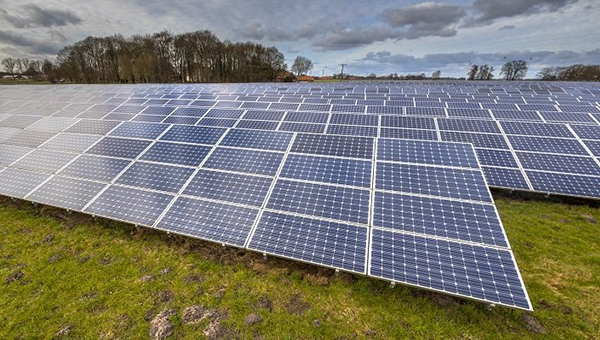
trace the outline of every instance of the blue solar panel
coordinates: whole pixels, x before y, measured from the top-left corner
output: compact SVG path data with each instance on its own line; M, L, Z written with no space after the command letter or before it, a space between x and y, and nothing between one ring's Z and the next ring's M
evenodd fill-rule
M302 123L295 123L283 122L279 128L280 131L300 132L309 133L323 133L325 130L326 124Z
M329 125L327 130L327 134L341 135L356 136L362 136L377 137L378 133L378 128L376 127L365 126L343 125Z
M356 125L365 126L371 126L378 127L378 118L380 117L375 116L355 114L333 114L331 117L330 124Z
M247 111L243 118L246 119L251 120L274 121L280 121L283 117L285 113L286 112L276 111Z
M87 153L114 157L128 158L132 159L135 158L145 150L151 143L151 141L144 140L122 139L124 138L105 137L87 151Z
M393 128L381 128L380 133L380 137L393 138L405 139L426 140L435 141L439 139L435 130L421 130L415 129Z
M380 138L378 142L377 159L384 161L392 161L413 163L475 168L479 167L477 160L470 145L461 143L449 143L424 141L402 140L388 139Z
M565 155L559 155L545 154L526 152L518 152L517 155L524 169L541 170L577 174L600 175L600 166L596 163L592 157L569 156Z
M563 194L568 195L588 197L600 197L600 177L596 177L579 175L562 174L536 171L525 171L535 191Z
M109 182L113 179L129 165L131 161L127 160L112 158L87 155L82 155L67 166L58 174L61 175L104 182Z
M517 168L518 165L511 151L500 150L488 149L476 149L476 152L481 165L496 166L504 167Z
M203 117L206 113L209 110L202 108L182 108L180 107L170 115L173 117L174 116L179 116L198 117Z
M215 144L227 130L222 128L198 127L194 126L174 126L162 136L160 140L202 144Z
M203 166L209 168L227 170L255 174L274 176L278 169L283 157L283 153L230 148L216 148Z
M439 130L458 131L471 132L494 133L501 133L495 121L477 120L450 119L438 119Z
M267 208L277 210L335 219L342 221L354 222L366 224L368 223L370 191L366 190L322 184L317 184L302 182L279 179L275 185L267 203Z
M158 142L145 152L140 159L142 160L183 165L188 166L198 166L205 158L212 148L207 146L183 144L178 143Z
M425 195L439 196L460 199L479 201L493 202L481 172L472 170L448 168L403 164L397 164L378 162L376 170L376 188L380 189Z
M542 122L542 118L538 114L537 112L533 111L526 111L498 110L494 110L492 113L495 118L499 120L513 120L534 121L538 121Z
M364 273L366 266L367 228L363 227L274 212L265 211L260 220L249 243L248 247L256 251L299 260L359 273Z
M582 125L571 125L571 127L575 132L579 138L585 139L589 139L600 140L600 126Z
M415 117L403 117L385 116L381 116L381 127L397 127L406 128L421 129L425 129L436 130L435 120L433 118Z
M145 110L140 113L147 115L152 115L167 116L172 113L175 109L175 107L171 107L153 106L147 106ZM148 102L149 104L153 104L149 101Z
M90 120L82 120L77 123L65 131L68 132L75 133L90 134L105 135L118 125L119 125L119 122L112 121Z
M272 178L237 174L208 170L199 170L195 176L185 189L184 194L199 197L261 207L272 182Z
M202 126L223 127L232 127L236 124L237 120L233 119L210 118L202 118L197 124L197 125Z
M165 118L165 116L151 115L149 115L139 114L132 119L132 121L137 122L151 122L158 123L162 122Z
M584 141L584 143L594 156L599 157L600 157L600 141Z
M165 123L172 124L191 125L195 125L198 122L200 118L196 117L173 116L172 116L166 118L161 122Z
M105 187L105 184L82 180L55 176L49 180L27 197L28 200L69 209L80 210Z
M85 212L96 215L127 222L145 226L152 226L156 220L172 200L173 196L165 194L118 186L112 186L109 187L85 209Z
M336 136L328 135L300 134L295 137L291 152L319 155L338 156L356 158L371 159L373 155L373 139L364 137Z
M136 162L130 167L117 179L116 183L143 188L163 191L168 192L177 193L194 171L193 169L152 163Z
M585 150L577 140L571 139L548 138L536 137L512 136L507 136L514 150L532 151L578 155L588 155L587 151Z
M581 122L592 123L597 124L590 114L584 113L578 113L556 112L540 112L540 114L546 121L553 122Z
M518 122L501 122L502 127L506 134L528 135L533 136L563 137L566 138L574 138L573 134L569 130L565 125L557 124L538 123Z
M45 181L48 177L48 175L12 168L8 168L0 172L0 194L7 196L19 198L23 198L32 190Z
M221 118L233 119L237 119L241 117L241 115L245 112L242 110L230 110L216 109L212 109L208 111L204 117Z
M110 133L110 136L122 137L126 137L148 139L154 139L161 135L163 131L170 127L166 124L141 123L125 122L118 127Z
M265 130L276 130L279 124L279 122L275 121L271 121L251 120L240 120L236 126L236 128L252 129Z
M76 157L76 154L53 151L43 150L35 150L12 165L12 167L44 173L48 173L50 174L55 173Z
M371 162L367 161L315 156L291 154L289 154L279 176L281 177L327 183L348 185L369 188L371 183Z
M421 287L425 287L444 292L526 309L531 308L518 273L515 261L509 251L417 236L383 230L373 229L371 250L370 275Z
M496 187L527 190L529 189L527 182L522 172L518 169L514 169L491 167L483 167L484 172L487 183L491 186Z
M503 135L499 134L491 134L475 133L459 132L441 131L440 135L443 141L452 141L457 142L472 143L474 147L479 148L487 148L504 149L508 150L509 147L505 140Z
M206 201L184 197L179 197L158 224L156 228L211 241L242 247L245 243L257 214L258 210L221 203Z
M305 112L288 112L285 117L283 121L290 122L294 122L315 123L327 123L329 118L329 114L325 113Z
M270 131L261 131L237 129L231 129L225 136L219 145L245 148L258 149L280 151L286 151L293 136L293 133Z

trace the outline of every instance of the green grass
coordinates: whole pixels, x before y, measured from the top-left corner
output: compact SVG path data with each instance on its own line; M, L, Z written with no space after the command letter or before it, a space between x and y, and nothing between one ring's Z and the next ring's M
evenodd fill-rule
M59 210L2 200L0 211L0 339L51 338L62 328L72 326L67 338L103 339L148 338L149 322L143 318L169 308L178 308L178 314L172 317L175 328L173 339L202 339L207 320L195 325L184 324L181 317L184 307L198 305L219 310L223 317L220 323L226 338L303 339L331 338L522 339L599 339L600 332L600 209L578 204L512 198L510 194L496 194L496 202L535 309L530 315L544 327L546 333L536 333L527 328L522 311L499 307L489 309L483 304L444 296L398 285L392 290L386 282L346 274L334 275L332 271L270 257L266 260L253 253L147 230L138 230L128 225L106 221L95 222L82 215L67 215ZM253 311L260 315L263 321L249 327L244 324L245 317ZM272 302L272 310L258 307L258 302L266 297ZM15 272L23 272L23 277L8 284L4 281ZM144 283L139 278L149 274L154 278ZM159 299L168 290L173 299ZM170 268L170 273L160 275L162 268Z
M40 81L35 80L31 79L7 79L1 78L0 81L0 85L21 85L28 84L43 85L47 85L51 84L51 82L46 80Z

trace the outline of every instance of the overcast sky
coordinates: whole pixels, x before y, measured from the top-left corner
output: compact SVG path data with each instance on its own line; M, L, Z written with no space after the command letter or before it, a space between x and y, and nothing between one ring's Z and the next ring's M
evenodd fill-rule
M339 72L339 63L348 64L346 71L353 74L430 73L438 69L447 76L464 76L470 63L489 63L498 68L506 60L520 58L530 61L531 69L528 76L533 77L541 67L570 65L575 63L600 64L600 0L490 0L431 2L407 1L296 0L212 0L204 1L174 0L170 1L152 0L71 0L17 1L0 0L0 59L6 57L53 58L60 48L89 36L148 34L167 29L175 33L209 29L223 40L244 41L249 40L276 47L285 54L289 66L298 54L312 59L315 67L312 73L318 75Z

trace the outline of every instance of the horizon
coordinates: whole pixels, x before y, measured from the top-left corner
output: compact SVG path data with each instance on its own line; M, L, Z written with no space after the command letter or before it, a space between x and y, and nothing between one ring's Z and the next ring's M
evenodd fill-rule
M97 36L150 34L165 29L175 34L206 29L212 31L218 38L235 42L250 41L279 48L289 68L297 55L308 57L314 64L312 76L332 75L340 72L340 64L346 64L345 73L357 76L424 73L428 76L440 69L442 77L465 77L470 64L491 64L497 72L505 61L517 59L527 60L530 66L526 78L533 79L541 68L551 66L566 66L574 64L600 64L600 47L595 36L600 29L600 24L594 18L600 16L600 4L590 0L539 0L496 2L489 0L434 2L403 1L392 5L382 1L357 1L351 4L337 1L324 4L313 1L304 1L284 6L272 1L231 1L195 4L191 0L168 4L157 1L134 2L123 4L112 1L78 3L74 1L37 1L21 4L0 0L0 58L53 59L61 48L90 36Z

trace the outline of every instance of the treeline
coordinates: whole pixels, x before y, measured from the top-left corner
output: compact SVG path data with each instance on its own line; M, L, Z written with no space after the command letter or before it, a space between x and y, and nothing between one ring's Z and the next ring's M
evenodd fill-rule
M540 80L573 81L600 81L600 65L585 65L577 64L566 67L551 67L543 68L537 75Z
M175 35L168 31L164 31L150 35L137 35L127 38L120 35L105 37L90 37L62 49L58 54L52 72L48 76L50 80L61 80L79 83L139 83L202 82L262 82L273 81L278 73L287 68L283 55L276 47L267 47L253 42L237 43L222 41L209 31L204 30Z
M9 58L2 59L1 63L5 70L13 79L20 78L28 77L37 80L41 80L44 76L46 74L52 71L53 67L52 63L47 59L43 61L37 60L31 60L27 58Z

